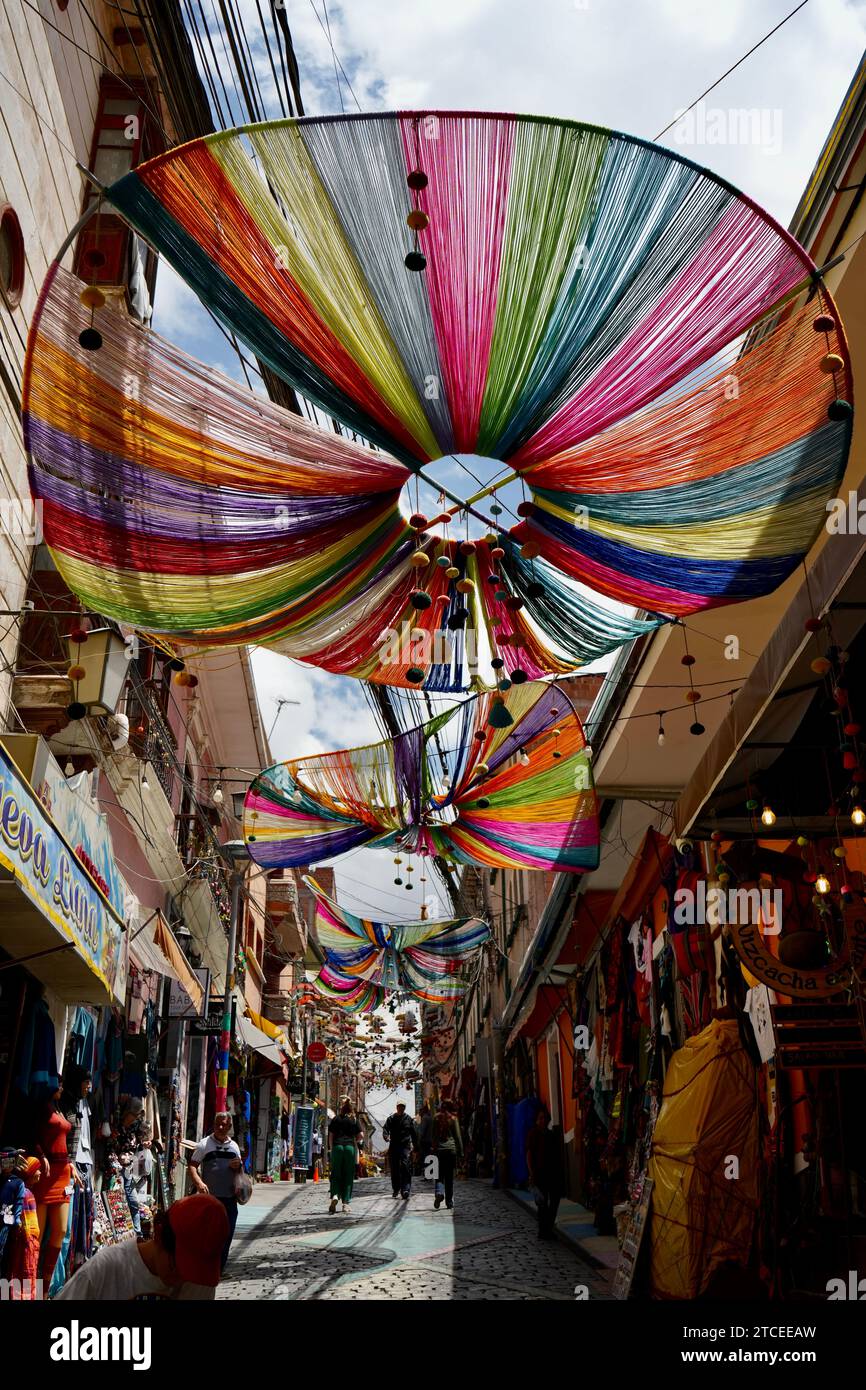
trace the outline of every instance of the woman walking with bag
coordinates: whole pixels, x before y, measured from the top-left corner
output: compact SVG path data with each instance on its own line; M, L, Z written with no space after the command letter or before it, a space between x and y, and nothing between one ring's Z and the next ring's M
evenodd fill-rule
M434 1208L438 1210L444 1197L446 1209L453 1209L453 1188L456 1163L463 1158L462 1137L458 1119L447 1108L443 1108L435 1117L432 1128L432 1151L437 1161L437 1177L435 1189Z
M357 1159L357 1147L361 1132L361 1126L355 1115L351 1100L344 1098L338 1115L331 1120L328 1131L331 1147L330 1170L330 1214L336 1213L338 1202L342 1202L342 1212L349 1212Z

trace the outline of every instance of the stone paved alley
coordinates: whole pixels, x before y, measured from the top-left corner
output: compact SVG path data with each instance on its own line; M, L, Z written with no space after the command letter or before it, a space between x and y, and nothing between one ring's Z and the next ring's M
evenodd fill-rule
M609 1299L608 1279L560 1241L540 1242L532 1216L509 1197L481 1182L457 1182L454 1211L433 1210L431 1188L416 1181L409 1202L393 1201L387 1179L369 1178L356 1183L350 1214L329 1216L327 1184L256 1186L251 1203L240 1211L238 1229L218 1299L281 1299L572 1300L579 1285L585 1285L590 1299Z

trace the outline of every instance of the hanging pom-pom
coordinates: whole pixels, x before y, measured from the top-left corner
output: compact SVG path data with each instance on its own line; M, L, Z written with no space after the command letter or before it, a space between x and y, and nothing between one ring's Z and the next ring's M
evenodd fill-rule
M825 373L828 374L841 370L844 366L844 361L842 357L835 353L827 353L822 359L820 365L820 370Z
M413 608L420 611L429 608L432 604L432 598L426 591L420 590L415 590L410 595L410 602Z
M404 263L407 269L414 272L423 272L426 268L427 263L426 258L423 254L417 251L411 251L404 257Z
M488 724L494 728L506 728L514 723L513 717L500 697L496 697L490 710L488 717Z
M419 550L414 552L410 558L410 564L415 568L426 568L430 562L430 557L423 551Z
M535 508L535 504L530 501L523 501L517 506L516 511L517 515L525 518L533 515Z
M446 571L446 577L449 579L455 579L459 577L460 571L458 567L450 564Z
M82 305L87 308L93 310L101 308L105 305L106 299L104 294L98 286L92 285L88 285L79 293L79 299Z
M428 518L419 512L411 514L408 521L409 526L414 529L419 530L425 529L428 524Z
M69 640L79 645L86 643L89 633L89 629L82 624L72 628L69 634Z
M532 581L527 587L527 596L531 599L538 599L544 597L546 592L544 585L537 581Z
M78 339L80 346L87 351L95 351L101 349L103 345L103 339L101 334L93 327L88 327L81 331Z
M690 726L690 732L692 735L699 736L705 732L705 727L699 722L697 721Z
M830 314L822 313L817 316L813 321L813 327L816 332L823 333L828 333L833 331L836 325L835 320Z
M493 561L497 562L503 558L505 554L505 550L500 546L496 545L491 550L490 554Z
M825 675L831 668L831 662L825 657L816 657L810 664L811 670L820 676Z
M414 209L407 215L406 222L409 228L414 231L423 231L429 226L429 216L420 209Z
M853 408L850 402L840 398L836 398L830 405L827 411L828 417L832 420L837 422L847 420L853 414Z
M414 683L420 683L424 678L424 672L422 668L413 666L413 667L408 668L406 675L408 680Z
M80 702L72 702L66 709L66 713L70 720L76 721L84 718L87 712L86 706Z
M419 169L411 170L407 177L407 183L410 188L416 191L420 191L427 187L428 183L428 177L425 172Z
M474 554L476 550L476 546L474 542L469 540L465 540L460 543L459 547L460 553L466 556Z
M522 668L516 667L510 673L510 678L514 684L520 684L525 683L528 679L527 673Z
M73 682L77 682L83 679L86 674L86 668L82 665L76 664L70 666L67 671L67 678Z
M465 594L473 592L475 586L473 581L467 578L463 578L457 582L456 587L457 592Z

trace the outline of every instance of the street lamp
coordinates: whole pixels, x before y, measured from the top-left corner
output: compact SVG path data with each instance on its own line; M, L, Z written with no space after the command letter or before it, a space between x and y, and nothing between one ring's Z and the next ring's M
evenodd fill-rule
M127 678L129 666L129 650L123 638L111 628L106 627L87 631L79 630L65 639L70 663L69 674L75 688L75 700L66 708L69 718L75 720L83 718L88 712L114 715Z
M227 1099L229 1056L231 1043L232 1017L232 996L238 928L240 913L240 902L243 867L250 859L246 846L242 840L233 840L220 845L220 853L231 869L231 914L226 966L225 1003L222 1025L216 1094L216 1112L225 1111Z

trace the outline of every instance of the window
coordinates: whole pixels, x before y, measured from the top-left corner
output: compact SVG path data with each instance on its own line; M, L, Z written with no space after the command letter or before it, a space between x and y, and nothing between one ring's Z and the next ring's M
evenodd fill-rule
M140 163L161 151L163 142L152 113L157 107L158 98L147 80L121 79L106 74L101 80L99 101L89 167L101 184L108 186L127 174ZM130 287L130 278L137 274L151 296L156 270L156 258L130 230L125 221L104 205L80 232L76 248L75 273L82 279L92 284ZM87 211L100 195L88 182L85 191L83 211Z
M0 206L0 290L7 308L11 310L16 308L20 301L23 288L25 260L24 242L18 217L11 205L3 202Z

